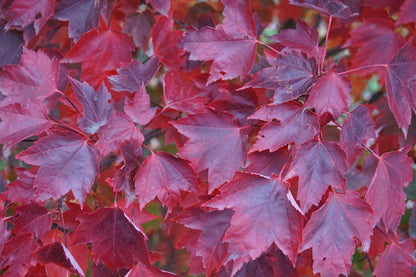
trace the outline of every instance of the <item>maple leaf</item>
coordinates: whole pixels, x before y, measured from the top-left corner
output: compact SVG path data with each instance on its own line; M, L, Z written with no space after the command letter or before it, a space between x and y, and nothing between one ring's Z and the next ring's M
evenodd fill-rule
M75 259L72 255L70 251L60 242L56 242L49 244L42 247L36 251L35 256L37 261L44 264L49 263L53 263L81 276L85 276L82 270Z
M318 32L315 28L311 27L305 22L299 19L296 23L296 29L291 29L281 30L280 33L273 36L274 41L278 42L286 47L294 49L299 50L307 54L308 57L312 57L319 61L321 60L322 50L319 46L319 36Z
M76 96L81 102L84 108L84 116L78 119L78 123L81 129L85 131L90 134L94 134L103 126L107 124L110 117L113 111L113 107L111 101L111 96L103 82L97 91L97 93L87 82L79 82L77 79L69 78Z
M404 39L394 31L394 22L387 15L384 19L375 18L377 19L372 18L363 22L365 23L350 31L350 37L342 47L359 47L359 50L353 55L352 62L352 67L357 68L379 64L387 63L397 52L404 42ZM377 70L378 67L369 68L357 73L358 74L365 74ZM383 74L380 70L377 71Z
M403 4L401 5L400 9L400 13L399 17L396 22L396 25L403 24L411 23L415 23L416 21L416 17L414 13L411 11L414 11L416 8L416 1L412 0L405 0Z
M164 271L152 266L153 267L148 267L141 265L143 264L137 263L127 274L123 276L126 277L144 276L149 277L171 277L178 276L178 275L168 272Z
M85 205L82 209L79 204L67 201L65 201L66 209L66 211L62 213L63 220L57 224L59 227L71 229L73 231L79 224L79 220L78 222L77 217L85 213L90 213L91 211L89 207Z
M79 136L71 132L59 132L55 131L50 133L46 136L39 139L35 144L19 154L16 157L29 164L40 166L35 179L35 184L38 194L57 199L71 190L78 201L83 204L96 176L99 172L98 167L100 159L99 151L93 146Z
M125 114L120 112L114 111L107 124L101 128L98 133L99 138L96 145L103 155L106 155L113 151L118 150L118 145L126 141L131 140L135 140L142 144L144 140L144 136L136 126L131 118Z
M385 228L394 230L398 226L402 214L404 214L406 197L403 188L407 186L412 179L413 174L412 165L413 163L411 158L406 155L410 148L409 146L396 151L388 152L379 157L377 167L366 194L366 200L375 212L374 223L375 225L380 219L383 221Z
M120 151L123 156L124 162L120 169L116 172L112 178L107 178L106 181L113 187L115 191L125 190L130 192L132 190L132 186L131 186L134 175L138 168L140 159L142 155L141 143L135 140L129 140L121 143L120 146Z
M386 82L387 97L390 110L393 114L395 119L405 135L407 135L408 127L411 121L412 115L412 110L416 113L416 106L415 102L416 96L416 48L412 46L409 43L400 48L395 56L391 59L387 65Z
M370 116L370 113L367 107L360 105L353 111L349 114L347 118L343 123L341 132L340 137L340 145L344 150L347 156L348 163L351 164L354 160L356 155L362 148L361 143L365 142L367 139L376 138L375 130L375 126L373 121Z
M238 172L233 179L220 189L221 193L203 205L222 210L226 208L232 208L234 211L229 227L224 236L224 241L229 243L229 251L230 259L242 259L247 262L250 258L255 259L274 242L284 254L288 256L292 263L295 264L298 249L302 236L302 216L298 209L294 205L293 197L281 180L274 177L270 178L254 174Z
M288 148L283 147L278 150L274 152L265 151L259 152L253 152L249 153L248 158L250 162L249 166L245 170L245 172L249 172L264 175L269 177L273 174L278 175L288 161L289 153Z
M345 19L358 14L359 5L358 1L334 0L290 0L290 3L296 5L303 7L314 9L328 15Z
M123 26L123 32L132 36L133 41L136 47L139 47L143 49L147 49L147 48L151 33L153 24L156 23L151 13L146 11L141 13L135 14L129 14L127 17L125 22Z
M373 274L379 277L398 276L413 276L413 268L416 264L414 256L413 257L414 244L412 239L408 239L403 241L394 241L387 246L383 253L379 257L375 268Z
M164 109L173 109L179 111L185 112L189 114L195 114L204 112L206 108L205 105L209 99L208 99L206 91L202 90L191 83L187 83L181 82L179 75L169 70L165 75L163 82L163 101L165 105Z
M31 24L34 23L34 28L37 35L40 29L47 23L49 17L54 16L55 4L55 0L14 0L11 4L6 11L6 17L9 19L6 25L7 29L13 26L17 26L22 29Z
M194 255L202 258L202 261L208 275L214 268L218 271L227 258L228 243L223 243L223 238L226 231L230 227L230 222L233 212L231 209L226 209L221 211L215 210L206 211L198 207L191 207L191 208L184 210L180 215L176 216L173 220L189 228L201 231L198 235L196 245L193 247L189 245L187 247Z
M162 14L166 16L167 16L170 9L171 4L170 1L160 0L146 0L146 3L151 4L153 8L154 8Z
M131 117L135 123L142 125L148 124L155 115L157 108L155 107L150 107L150 100L145 88L144 83L142 83L140 90L134 93L133 99L127 98L125 103L124 108L125 113Z
M20 202L24 203L28 203L34 200L35 193L36 193L36 189L33 185L35 180L37 169L33 171L34 167L29 170L23 168L16 168L15 170L18 178L12 182L8 185L8 190L4 193L10 201L16 203ZM35 200L41 201L46 199L40 199L36 197Z
M198 189L197 184L198 184L196 175L187 161L184 160L167 153L157 151L159 152L152 152L144 161L137 172L134 178L135 184L135 191L138 196L141 209L143 207L157 196L159 200L171 210L180 200L180 190L185 191L195 191Z
M345 180L343 176L348 170L345 153L336 143L333 142L312 140L300 146L296 150L294 158L286 177L288 179L299 176L299 184L297 197L301 204L302 211L307 212L312 205L318 204L329 185L343 192L345 185Z
M350 97L351 83L347 79L340 77L334 72L331 72L326 75L322 77L315 83L310 92L309 97L305 104L305 108L315 108L317 114L321 117L325 116L329 114L333 119L337 119L343 111L347 111L350 103Z
M247 263L233 276L238 277L249 277L253 276L260 277L281 276L290 277L295 277L299 276L296 271L293 267L289 259L273 244L270 248L259 257L258 258ZM219 277L227 277L231 275L229 274L216 276Z
M280 55L275 59L270 61L272 66L255 73L252 80L246 84L243 88L248 87L259 87L273 89L275 90L274 97L274 103L282 103L307 93L309 89L317 80L317 70L316 61L313 59L307 59L302 53L295 51L290 51L290 52Z
M304 237L300 252L312 247L313 259L313 268L315 274L320 273L322 277L337 276L340 274L348 275L351 264L351 258L354 252L356 245L356 237L362 242L363 250L368 251L370 244L370 237L372 233L372 229L369 221L372 215L372 211L369 205L361 199L358 193L351 191L346 191L345 194L330 193L329 197L323 206L312 214L311 218L306 225L303 233Z
M254 113L259 105L263 102L262 95L259 95L255 90L251 89L247 89L241 90L241 88L235 89L238 87L231 86L228 88L220 92L215 94L214 100L209 102L209 106L217 110L222 110L230 113L235 116L240 126L248 127L250 124L254 124L255 120L247 118ZM208 93L212 93L212 91L207 91Z
M131 268L135 263L139 262L146 266L150 266L149 257L149 253L147 249L145 241L146 237L140 230L124 213L120 208L100 208L95 211L86 215L81 215L78 219L81 223L74 232L73 239L78 243L92 243L93 257L95 261L101 261L111 269L126 267Z
M76 42L80 39L83 34L89 31L94 28L97 28L100 15L100 12L104 5L106 1L86 0L57 0L57 7L56 11L55 18L62 21L68 21L68 34L70 38L74 38Z
M18 216L14 222L14 231L18 233L33 233L40 240L44 234L49 231L52 225L52 220L47 209L43 206L36 202L32 202L32 203L19 206L15 208Z
M134 50L134 46L129 37L125 34L110 30L98 30L92 29L92 30L82 35L80 39L60 61L62 63L81 63L82 72L81 77L85 80L92 84L94 84L103 78L103 73L117 68L124 62L130 62L132 57L130 52Z
M48 120L45 107L42 105L33 105L30 109L21 107L19 104L13 104L0 109L0 116L1 120L0 125L0 143L5 143L5 147L9 147L27 138L40 133L48 129L52 126L51 120Z
M177 67L181 64L183 59L182 56L185 52L179 46L179 42L180 42L184 32L181 30L173 30L174 23L172 18L168 18L164 16L160 16L157 20L153 26L151 38L152 38L154 54L157 56L162 63L169 67Z
M102 263L101 262L97 264L93 263L91 267L91 276L94 277L125 277L126 273L127 275L128 270L127 268L123 268L114 270L112 270L107 267Z
M2 253L4 246L7 242L10 235L10 231L7 230L7 224L4 218L2 217L0 217L0 253Z
M130 63L124 64L121 68L117 69L118 75L114 75L107 77L113 86L113 90L118 91L127 91L133 93L141 90L142 85L146 86L148 84L159 68L159 61L157 57L152 57L145 65L136 60L132 60Z
M250 150L251 151L259 151L268 150L272 152L292 142L298 145L302 144L313 138L319 131L319 126L318 117L312 112L305 110L303 106L295 102L288 102L283 104L277 105L263 106L254 114L248 118L269 121L260 130L256 142ZM272 120L278 120L280 123L276 123Z
M256 26L252 15L249 1L245 0L222 0L225 7L223 13L225 18L221 25L217 25L215 28L205 27L200 30L196 30L188 31L182 40L181 45L186 51L190 52L189 60L213 60L210 70L210 76L207 82L208 84L216 81L219 79L227 80L239 77L243 79L247 74L253 65L256 52Z
M9 31L3 30L0 26L0 41L2 45L0 49L0 67L4 67L5 65L12 64L18 64L21 59L22 50L24 45L23 37L21 33L17 31L11 30L7 30Z
M36 241L33 239L31 234L25 233L16 236L8 240L4 246L3 251L0 257L0 268L5 269L6 266L9 266L7 270L4 274L7 276L25 276L26 273L31 264L31 258L32 254L35 250L37 245Z
M0 91L6 98L1 102L9 104L18 103L23 106L33 103L34 99L43 100L57 91L57 85L59 77L59 64L56 58L49 58L44 52L40 51L36 52L23 48L23 52L21 58L22 65L6 65L4 70L0 72Z
M232 178L237 170L245 165L246 155L246 145L247 137L236 124L235 117L229 114L208 109L206 112L180 119L171 124L182 134L189 138L189 139L179 151L179 156L190 161L196 172L200 172L208 168L209 193L225 182Z

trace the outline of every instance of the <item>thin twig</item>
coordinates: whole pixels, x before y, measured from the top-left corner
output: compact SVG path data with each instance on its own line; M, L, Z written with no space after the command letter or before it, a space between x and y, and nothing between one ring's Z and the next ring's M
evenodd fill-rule
M358 71L370 68L378 67L382 67L386 68L387 66L387 64L373 64L375 65L371 65L358 68L349 70L342 72L336 74L340 76L344 75Z
M84 137L89 137L88 135L80 130L78 130L71 126L49 115L48 114L48 118L52 120L52 121L56 123L56 125L70 131L75 133Z
M75 105L64 93L58 90L55 90L55 92L64 97L68 102L74 109L77 112L79 112L78 108Z
M371 263L371 261L368 255L369 254L366 254L366 258L370 268L371 272L375 271L374 270L373 267Z
M61 196L58 203L58 210L62 224L63 234L64 232L65 247L68 247L67 239L67 235L66 231L65 224L62 212L63 196Z
M362 146L374 156L379 160L380 160L380 156L374 152L371 148L367 147L364 143L361 143Z
M329 33L332 21L332 16L329 17L329 22L327 28L326 36L325 40L324 49L321 61L320 70L322 73L324 66L326 54L327 46L329 35Z
M277 55L281 55L281 53L277 50L270 46L258 40L256 40L256 44L257 43L267 48L277 54Z

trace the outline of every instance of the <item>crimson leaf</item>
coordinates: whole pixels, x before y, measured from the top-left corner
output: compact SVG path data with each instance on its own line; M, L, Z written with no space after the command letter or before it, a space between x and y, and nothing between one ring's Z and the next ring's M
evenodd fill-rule
M335 142L324 142L312 140L300 146L296 151L294 159L287 174L286 178L289 179L296 176L299 176L299 184L297 198L300 200L302 211L307 212L312 205L317 205L328 187L331 186L343 192L345 185L345 180L343 176L348 170L345 153ZM309 164L306 168L305 164Z
M38 140L35 145L20 153L17 157L18 158L29 164L36 165L40 167L37 173L34 186L38 189L37 193L57 199L71 190L78 201L83 204L95 178L98 173L98 167L100 159L99 151L93 146L79 136L71 132L52 132Z
M319 131L319 124L317 116L313 113L304 109L304 107L295 102L289 102L279 105L265 106L261 107L255 114L248 118L270 121L263 126L258 135L258 139L250 151L262 151L264 150L275 151L285 145L293 142L298 145L306 142L314 137ZM280 123L276 123L272 120L278 120Z
M112 269L126 267L131 268L135 263L139 262L146 266L150 266L149 255L145 242L146 237L134 223L125 215L123 211L118 208L101 208L89 214L85 215L81 215L78 219L81 223L75 231L73 235L74 240L79 243L92 243L93 257L95 261L101 261L107 266Z
M232 178L235 172L241 167L245 166L246 154L245 150L247 137L237 125L235 117L227 113L219 112L208 109L205 113L189 116L187 118L179 119L171 124L182 134L190 138L179 151L179 155L187 160L191 161L193 168L198 172L208 169L209 192L211 192L225 182Z
M386 229L395 229L399 223L401 216L405 210L405 194L403 188L407 186L412 179L413 172L412 167L412 160L407 155L409 147L395 151L384 153L379 159L377 167L366 194L366 200L371 206L375 212L374 223L375 225L381 218Z
M322 277L337 276L340 274L348 275L350 269L351 263L350 259L354 252L357 237L362 243L364 251L368 251L370 244L370 237L372 233L372 229L369 221L372 215L372 211L369 205L361 199L357 192L350 191L346 191L345 194L330 193L329 198L321 208L312 214L311 218L306 225L304 231L304 240L302 244L301 251L312 248L314 261L313 263L314 273L320 273Z
M135 183L135 191L138 196L141 208L142 208L157 196L159 200L171 210L180 200L180 190L185 191L193 191L197 190L197 180L196 175L187 161L164 152L155 152L146 157L146 158L134 177Z
M235 177L228 183L220 189L221 193L204 205L221 210L227 208L232 208L234 211L230 224L230 228L225 232L224 241L229 243L230 259L242 259L247 262L250 258L255 259L274 242L288 257L295 264L297 254L302 235L302 216L298 209L293 206L294 201L293 197L281 180L274 177L270 178L247 173L237 173Z
M80 82L75 79L69 78L76 96L81 102L84 108L84 116L78 119L78 121L80 128L90 134L96 133L102 126L106 125L113 111L113 107L111 101L111 95L103 83L96 92L88 83L84 82Z

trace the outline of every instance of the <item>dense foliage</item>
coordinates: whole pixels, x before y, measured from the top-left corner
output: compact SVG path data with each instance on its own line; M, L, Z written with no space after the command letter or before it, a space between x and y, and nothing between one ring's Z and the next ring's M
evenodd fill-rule
M233 276L340 276L413 276L416 229L416 184L412 182L416 139L416 93L415 0L247 0L198 1L193 0L0 0L0 170L0 268L2 276Z

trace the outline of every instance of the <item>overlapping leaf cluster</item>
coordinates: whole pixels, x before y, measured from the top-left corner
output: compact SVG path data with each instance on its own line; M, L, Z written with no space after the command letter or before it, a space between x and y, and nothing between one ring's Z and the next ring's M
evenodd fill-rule
M195 274L210 276L332 276L373 273L377 276L412 276L416 216L412 212L415 197L412 180L416 138L416 61L414 0L396 1L293 0L287 1L226 0L201 2L191 1L6 0L0 2L0 142L2 146L1 168L0 269L7 276L65 276L69 273L81 276L169 276Z

